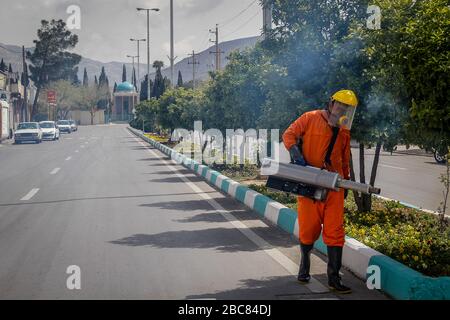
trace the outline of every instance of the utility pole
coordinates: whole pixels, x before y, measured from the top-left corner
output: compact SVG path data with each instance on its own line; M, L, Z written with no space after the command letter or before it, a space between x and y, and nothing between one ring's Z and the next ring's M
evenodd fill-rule
M199 65L200 63L200 62L196 60L196 56L195 51L192 51L192 54L189 55L192 56L192 62L189 61L188 64L192 64L193 68L193 88L195 91L196 85L195 79L196 71L196 65Z
M132 80L133 83L133 80L134 80L137 82L138 82L137 79L132 79L134 78L132 77L135 76L135 58L138 58L138 56L127 55L128 58L132 58L132 64L133 68L131 76ZM132 84L135 85L137 88L137 83L134 83Z
M220 71L221 69L220 62L221 64L221 54L225 52L221 51L220 52L219 41L219 27L217 23L216 26L215 31L211 30L209 30L210 33L215 35L215 40L216 41L212 40L209 41L215 43L215 51L210 51L210 54L215 54L216 56L216 64L215 62L216 67L216 71Z
M150 75L150 40L149 31L150 27L149 16L150 11L154 11L157 12L161 10L158 8L147 9L143 8L137 8L138 11L146 11L147 15L147 79L148 85L147 90L147 101L151 100L151 94Z
M264 4L263 7L263 39L265 39L269 31L272 30L272 5L270 4Z
M135 39L131 38L130 41L134 41L137 42L137 58L138 62L137 71L137 78L139 92L141 90L140 75L140 42L144 42L147 40L145 39Z
M28 121L28 84L29 84L27 67L26 63L25 48L26 47L22 46L22 57L23 75L24 79L25 77L25 82L23 83L24 87L24 96L21 115L20 119L24 122Z
M172 86L174 86L174 62L178 58L174 56L174 26L173 7L173 0L170 0L170 42L171 46L170 53L170 57L168 57L170 62L171 74L171 78Z

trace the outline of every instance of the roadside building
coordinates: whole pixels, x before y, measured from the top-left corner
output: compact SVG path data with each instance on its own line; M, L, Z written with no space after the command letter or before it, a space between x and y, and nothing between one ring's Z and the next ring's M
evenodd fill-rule
M114 98L114 102L111 111L111 117L110 121L123 121L127 122L131 121L134 117L134 113L135 107L139 102L139 95L134 85L128 82L123 82L117 86L115 91L113 94Z

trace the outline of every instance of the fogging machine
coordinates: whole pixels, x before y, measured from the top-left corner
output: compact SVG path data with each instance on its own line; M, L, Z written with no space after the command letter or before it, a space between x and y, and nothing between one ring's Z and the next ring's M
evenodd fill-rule
M269 177L266 186L271 189L288 193L298 196L302 196L319 201L325 201L329 191L338 191L342 189L350 190L366 194L380 194L382 189L365 184L343 179L338 173L335 173L313 167L305 167L294 164L288 164L276 162L270 159L264 159L262 163L261 175Z

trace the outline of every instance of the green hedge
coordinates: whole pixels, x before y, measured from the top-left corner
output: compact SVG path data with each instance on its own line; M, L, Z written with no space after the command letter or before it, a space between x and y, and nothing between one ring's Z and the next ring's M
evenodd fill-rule
M406 207L394 201L387 201L374 197L372 211L367 213L358 213L351 192L345 203L345 227L347 235L423 274L434 277L445 276L450 276L450 226L447 220L444 230L440 229L439 217L421 211ZM297 209L296 197L282 193L268 191L265 186L250 185L251 188L293 209Z

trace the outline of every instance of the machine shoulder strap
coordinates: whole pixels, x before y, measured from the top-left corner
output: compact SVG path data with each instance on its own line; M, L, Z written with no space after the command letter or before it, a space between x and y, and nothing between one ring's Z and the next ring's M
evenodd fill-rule
M337 127L333 127L333 134L329 145L325 159L325 164L331 166L331 156L337 140L340 130L341 129Z

